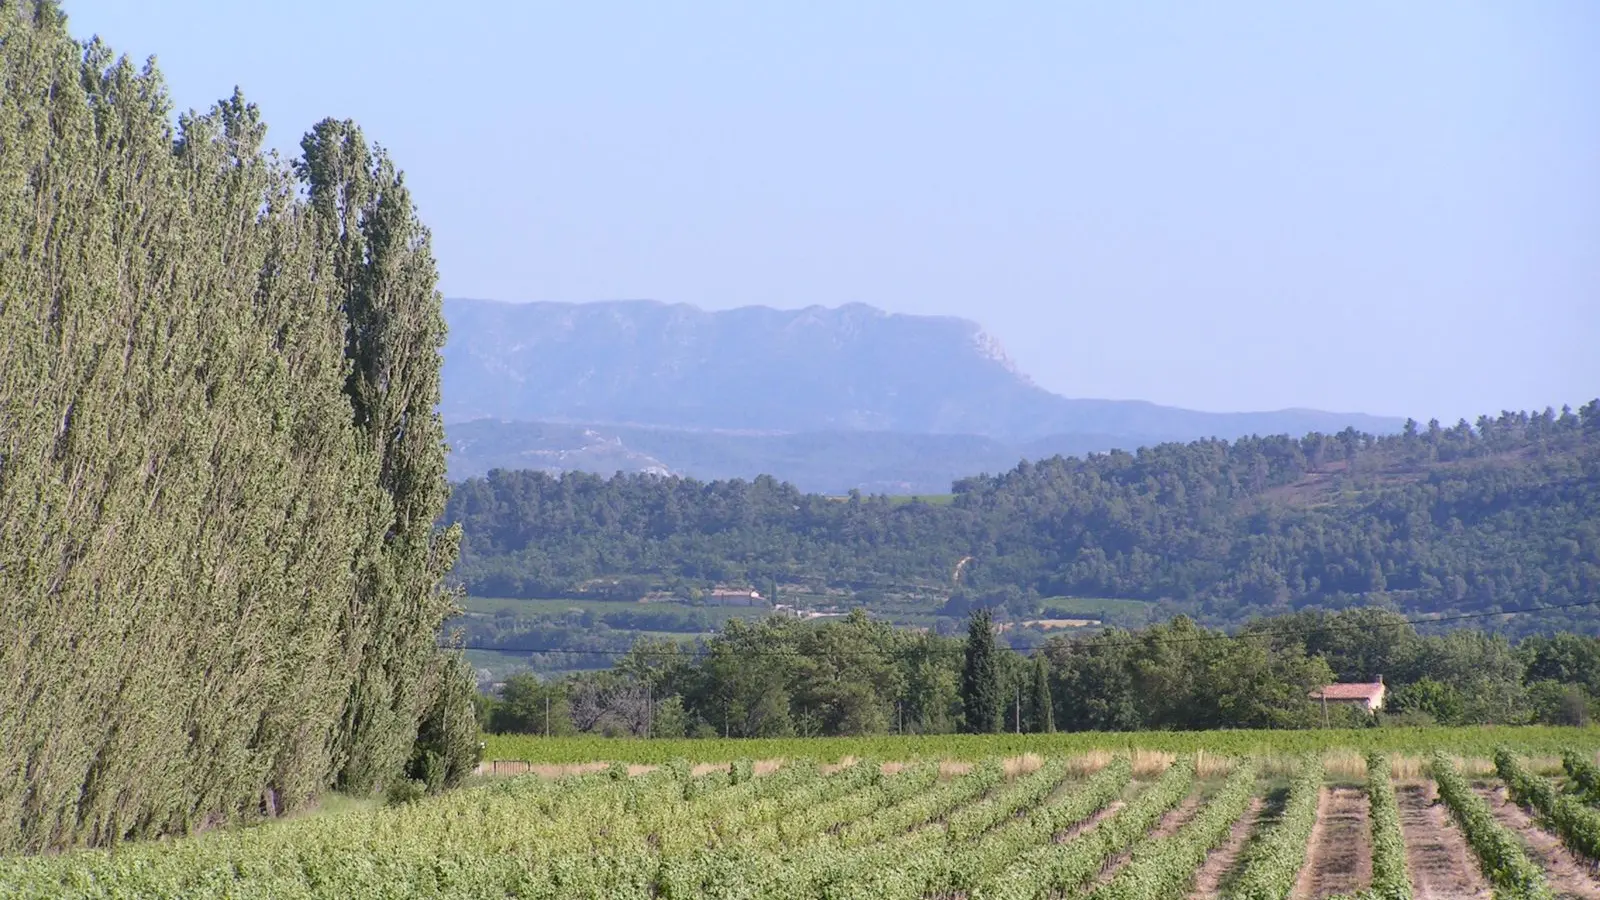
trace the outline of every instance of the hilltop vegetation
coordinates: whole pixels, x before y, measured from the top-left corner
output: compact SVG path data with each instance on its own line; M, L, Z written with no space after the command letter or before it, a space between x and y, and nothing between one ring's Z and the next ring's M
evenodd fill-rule
M456 534L434 532L447 489L438 402L442 321L430 245L399 172L350 122L323 120L305 137L292 167L263 151L264 121L237 93L203 113L174 115L159 71L118 58L103 42L75 43L55 3L0 1L0 444L0 851L49 849L185 831L243 816L290 811L331 785L362 794L407 776L441 787L472 766L471 686L457 658L436 649L438 626L452 605L438 582L454 561Z
M676 478L496 471L455 488L444 517L463 526L462 558L453 575L474 595L544 597L688 590L720 583L750 585L768 594L783 585L912 595L954 617L979 604L1027 614L1055 595L1153 600L1212 624L1238 624L1255 615L1375 605L1420 615L1467 614L1588 601L1600 595L1600 401L1575 412L1509 413L1448 427L1410 423L1402 434L1381 437L1354 432L1203 441L1026 463L1006 473L958 480L949 504L901 503L882 496L806 494L770 478L708 482ZM1546 630L1600 621L1594 609L1582 608L1487 624L1518 630Z

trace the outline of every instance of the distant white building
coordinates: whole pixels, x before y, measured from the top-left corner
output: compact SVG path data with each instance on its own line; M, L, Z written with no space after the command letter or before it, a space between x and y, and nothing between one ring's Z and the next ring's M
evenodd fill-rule
M1376 712L1382 708L1387 689L1380 674L1374 683L1337 683L1326 685L1310 692L1310 698L1325 705L1362 706L1369 712Z

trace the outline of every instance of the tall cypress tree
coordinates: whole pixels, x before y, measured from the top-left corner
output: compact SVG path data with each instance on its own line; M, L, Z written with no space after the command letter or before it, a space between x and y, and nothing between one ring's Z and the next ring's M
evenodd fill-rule
M1031 697L1029 731L1036 733L1048 733L1053 731L1053 704L1049 684L1050 669L1048 660L1042 652L1034 654L1031 676Z
M972 611L969 623L961 688L965 719L964 728L969 733L994 733L1000 730L1002 700L1000 675L991 614L985 607Z

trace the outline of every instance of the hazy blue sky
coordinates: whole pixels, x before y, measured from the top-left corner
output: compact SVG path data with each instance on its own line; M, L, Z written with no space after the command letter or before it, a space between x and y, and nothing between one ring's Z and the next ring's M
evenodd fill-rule
M239 84L262 108L284 150L321 116L353 117L404 166L435 236L445 294L515 300L657 299L715 307L867 303L898 312L960 315L982 321L1041 385L1074 397L1138 398L1210 410L1312 407L1453 418L1493 410L1585 401L1600 391L1600 2L1102 3L706 3L125 0L66 0L77 35L99 33L123 53L158 56L179 108L206 106Z

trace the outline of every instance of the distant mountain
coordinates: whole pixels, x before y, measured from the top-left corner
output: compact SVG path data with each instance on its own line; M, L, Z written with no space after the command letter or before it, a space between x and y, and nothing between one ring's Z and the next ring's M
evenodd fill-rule
M786 311L757 306L710 313L685 304L631 301L578 304L502 302L456 299L444 302L450 333L444 352L443 414L448 425L479 418L793 434L808 432L894 432L912 435L975 435L1014 444L1060 435L1110 435L1123 447L1166 440L1276 433L1338 432L1348 426L1375 434L1397 431L1401 422L1390 418L1303 410L1251 413L1206 413L1135 401L1070 399L1043 390L1015 368L996 341L975 323L964 319L890 314L862 304Z

